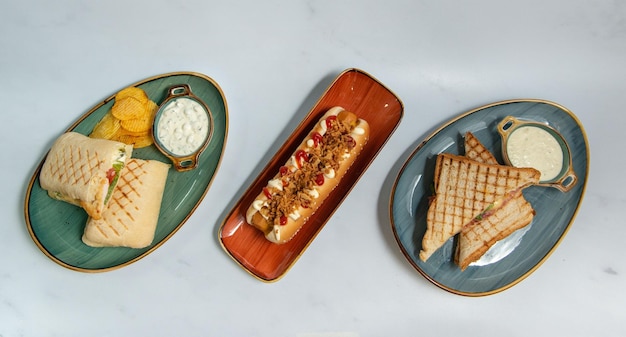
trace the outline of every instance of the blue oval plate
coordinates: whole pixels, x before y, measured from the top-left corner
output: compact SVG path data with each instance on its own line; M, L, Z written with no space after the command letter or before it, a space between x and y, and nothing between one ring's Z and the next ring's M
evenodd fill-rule
M196 169L186 172L178 172L172 167L169 172L163 196L161 210L153 242L149 247L137 249L119 247L95 248L85 245L81 239L87 215L81 208L50 198L39 185L39 174L43 161L39 164L30 181L27 189L24 209L27 228L33 240L43 253L57 263L72 270L87 272L100 272L116 269L130 264L146 256L163 244L181 227L195 210L207 192L221 161L226 142L228 126L228 116L226 100L221 89L215 81L203 74L184 72L175 72L152 77L130 85L142 88L155 103L160 104L166 96L169 88L174 85L188 84L196 96L200 97L209 107L213 113L215 125L213 136L205 151L201 155ZM88 135L114 103L112 95L80 117L67 131L73 131ZM148 147L133 150L133 157L144 159L152 159L171 164L171 161L152 145Z
M391 226L396 240L405 256L413 267L431 282L449 292L467 296L481 296L493 294L512 287L536 270L558 245L571 225L580 206L585 189L589 167L588 141L582 126L574 114L564 107L549 101L529 99L497 102L467 112L449 121L424 140L412 153L402 167L392 189L390 203ZM560 132L568 144L572 152L574 170L579 179L576 185L569 191L565 193L555 188L532 185L524 190L524 195L536 211L536 216L525 232L517 232L502 241L516 241L494 246L488 253L496 258L469 266L464 272L453 263L454 240L450 239L424 263L419 258L422 239L426 229L426 216L437 154L444 152L463 154L464 134L470 130L495 156L502 164L501 142L496 125L507 115L548 124Z

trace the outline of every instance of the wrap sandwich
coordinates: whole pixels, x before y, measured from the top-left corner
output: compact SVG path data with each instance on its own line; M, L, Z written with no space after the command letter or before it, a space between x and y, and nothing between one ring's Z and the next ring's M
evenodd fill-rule
M68 132L61 135L52 146L42 166L39 178L41 187L48 192L50 197L82 207L91 218L98 219L102 217L102 213L117 183L120 172L124 167L127 160L132 154L133 146L119 142L100 139L94 139L75 132Z
M122 170L118 184L114 191L101 219L89 218L85 227L82 239L85 244L94 247L119 247L142 248L150 245L153 241L159 216L162 198L170 165L154 160L144 160L133 158L127 162L126 167Z

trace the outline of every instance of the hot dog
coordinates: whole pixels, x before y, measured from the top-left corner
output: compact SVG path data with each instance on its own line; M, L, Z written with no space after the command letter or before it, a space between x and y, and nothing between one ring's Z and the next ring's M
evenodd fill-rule
M281 166L278 173L271 179L247 209L246 220L249 224L263 232L268 241L280 244L289 241L315 212L343 177L363 148L369 137L370 130L367 122L341 107L333 107L324 114L301 143L285 165Z

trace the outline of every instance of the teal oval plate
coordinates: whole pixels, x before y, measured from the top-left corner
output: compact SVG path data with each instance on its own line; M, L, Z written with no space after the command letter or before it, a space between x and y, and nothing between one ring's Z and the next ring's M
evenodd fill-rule
M203 74L188 72L175 72L152 77L130 85L142 88L155 103L160 104L165 98L170 87L181 84L188 84L194 94L204 101L211 110L214 117L214 134L207 147L200 156L197 169L186 172L178 172L172 166L169 171L154 239L151 245L142 249L137 249L118 247L96 248L85 245L81 239L87 217L86 213L81 208L50 198L40 186L38 177L43 161L38 165L28 185L24 208L26 224L31 237L42 252L58 264L73 270L88 272L99 272L113 270L130 264L146 256L162 245L166 241L182 226L195 210L206 194L218 169L226 143L228 127L228 111L225 97L220 87L214 80ZM80 117L67 131L73 131L88 135L97 123L110 109L114 102L112 95ZM152 145L148 147L133 150L133 158L158 160L171 165L171 161Z
M527 277L545 261L562 240L572 223L581 204L586 185L589 167L588 141L582 126L574 114L564 107L549 101L529 99L497 102L466 112L446 123L420 143L403 165L393 185L390 200L390 213L392 230L403 254L414 268L428 280L439 287L450 292L467 296L481 296L493 294L509 288ZM426 229L426 216L437 154L444 152L463 154L464 134L470 130L497 158L502 164L501 142L496 125L507 115L548 124L561 133L571 149L574 170L579 179L570 191L564 193L553 187L532 186L525 189L524 194L537 213L533 221L524 232L514 233L516 241L510 245L494 246L488 253L501 256L491 261L469 266L464 272L453 263L454 239L449 240L425 262L419 260L422 239Z

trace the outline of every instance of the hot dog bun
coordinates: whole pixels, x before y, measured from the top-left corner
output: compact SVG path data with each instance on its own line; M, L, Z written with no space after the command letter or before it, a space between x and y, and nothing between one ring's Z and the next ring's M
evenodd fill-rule
M280 244L289 241L315 212L339 182L354 162L369 138L370 129L367 122L341 107L333 107L324 114L301 143L290 158L274 177L267 184L247 209L246 220L249 224L263 232L269 241Z

